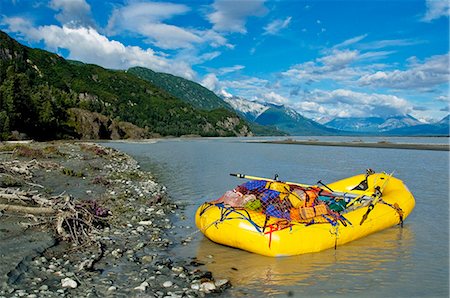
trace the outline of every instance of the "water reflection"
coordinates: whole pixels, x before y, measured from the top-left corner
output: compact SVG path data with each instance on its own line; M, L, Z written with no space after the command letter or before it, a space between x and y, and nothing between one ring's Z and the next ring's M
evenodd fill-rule
M410 258L410 250L405 248L414 246L414 236L409 226L404 228L395 227L345 245L336 250L330 249L319 253L307 254L292 257L274 258L262 256L217 244L204 237L199 243L196 256L198 260L204 263L207 270L214 272L220 272L221 276L229 279L236 288L244 288L254 293L260 292L267 295L302 292L315 290L315 294L334 294L359 293L367 290L367 284L376 272L385 272L397 263L399 267L403 260ZM335 280L333 289L322 288L325 282L331 278Z

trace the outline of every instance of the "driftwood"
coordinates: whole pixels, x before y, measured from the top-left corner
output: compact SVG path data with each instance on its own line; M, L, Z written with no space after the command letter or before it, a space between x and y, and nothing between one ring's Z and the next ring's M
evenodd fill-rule
M109 215L109 210L101 208L95 201L87 201L76 199L63 193L59 195L50 197L40 193L36 189L27 191L13 188L14 187L0 187L0 211L7 213L18 214L28 214L34 216L40 216L39 225L43 224L51 228L55 231L57 236L65 240L79 244L89 243L95 240L94 233L100 227L106 225L106 221L105 217ZM40 162L34 159L27 162L16 160L0 162L0 175L10 178L11 182L11 186L15 185L14 181L19 180L23 186L23 183L32 187L44 188L44 186L35 183L31 181L32 175L32 169L37 167L45 169L55 169L61 166L50 162Z
M22 191L15 191L7 189L0 189L0 200L7 201L0 204L0 210L5 212L18 213L22 213L34 215L39 215L45 217L44 222L55 230L57 235L65 240L79 244L94 241L93 232L100 226L105 225L105 217L110 214L109 210L101 208L95 201L87 201L77 200L67 195L62 195L49 198L45 198L34 192L27 193Z
M53 215L57 213L57 210L51 209L53 208L43 207L31 207L19 205L5 204L0 204L0 210L4 211L8 211L22 213L37 215Z

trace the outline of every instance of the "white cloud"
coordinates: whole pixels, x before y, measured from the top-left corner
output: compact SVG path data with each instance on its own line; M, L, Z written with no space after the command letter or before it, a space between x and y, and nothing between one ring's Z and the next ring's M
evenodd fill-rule
M427 9L425 14L422 19L422 21L426 22L430 22L441 17L449 17L450 13L450 2L447 0L426 0L426 7Z
M331 54L317 59L317 61L323 63L323 65L331 70L339 69L348 65L355 61L358 58L359 52L355 50L333 50Z
M176 55L176 60L181 61L183 61L192 65L202 64L203 63L214 59L221 55L221 52L217 51L208 52L201 54L200 55L196 49L187 49L179 52L180 53Z
M289 99L283 96L272 91L268 92L270 93L266 93L262 94L262 96L266 102L278 104L282 104L284 105L288 103L289 101Z
M218 91L219 87L219 81L216 75L212 73L205 75L203 79L200 83L203 86L208 89L212 91Z
M234 46L228 43L226 38L214 30L201 30L193 28L185 28L169 24L169 21L175 17L188 14L191 10L187 5L164 2L132 2L126 6L114 10L108 22L106 32L110 35L114 35L126 31L135 33L144 38L147 43L152 44L162 49L177 49L194 48L201 44L206 43L213 47L219 47L224 46L228 48L233 48Z
M319 58L314 61L309 61L293 66L288 70L282 73L282 75L296 81L311 82L315 82L323 80L330 79L337 81L353 80L355 77L359 77L361 74L361 69L355 67L351 67L351 64L361 59L363 59L358 51L354 50L342 50L334 49L327 55Z
M34 28L30 22L21 18L3 18L2 23L8 25L8 30L14 32L18 32L29 40L39 41L43 40L47 49L55 51L59 49L67 49L69 52L68 58L94 64L113 69L126 69L133 66L142 66L150 68L156 71L165 72L191 79L195 79L195 73L190 66L185 61L169 59L157 53L150 48L145 49L135 46L127 46L115 40L109 40L106 36L99 34L94 28L74 28L66 26L61 27L53 25Z
M108 22L107 31L109 34L113 35L119 32L126 31L137 33L146 38L148 43L153 44L163 49L175 49L192 47L195 44L203 42L203 38L197 32L162 22L179 15L183 15L189 12L190 8L186 5L161 2L132 2L131 4L114 10Z
M253 16L262 16L266 14L268 10L264 5L265 0L255 0L238 2L231 0L214 0L216 1L212 4L213 12L207 15L207 19L213 24L213 29L217 31L230 32L246 33L246 29L245 25L248 17Z
M63 25L72 26L76 27L81 26L89 26L94 27L94 22L91 15L91 8L89 4L84 0L51 0L49 4L50 8L60 12L54 17Z
M264 34L276 35L277 34L283 29L288 27L291 21L292 17L288 17L285 19L277 19L268 24L264 27Z
M436 99L437 101L444 102L450 102L450 97L449 95L445 96L443 95L439 95L441 96L437 96Z
M233 65L235 66L219 68L217 71L218 74L221 75L222 75L234 72L241 70L245 68L245 66L241 65Z
M360 49L379 49L383 48L392 47L409 46L419 44L424 42L419 40L403 39L392 39L390 40L380 40L371 42L367 42L360 45L359 46Z
M362 76L358 81L361 85L365 86L384 87L396 89L425 89L449 82L450 78L449 61L449 54L439 55L430 57L421 62L414 57L410 58L409 61L408 69L404 70L380 71Z
M392 115L405 114L410 113L414 107L405 99L394 95L373 93L365 93L344 89L338 89L330 91L317 89L305 95L306 101L296 104L296 108L304 112L311 112L316 115L321 114L340 117L359 117L378 116L383 117Z
M361 35L345 40L345 41L338 44L332 47L335 48L340 48L347 47L347 46L355 44L367 37L367 34L363 34L365 35Z

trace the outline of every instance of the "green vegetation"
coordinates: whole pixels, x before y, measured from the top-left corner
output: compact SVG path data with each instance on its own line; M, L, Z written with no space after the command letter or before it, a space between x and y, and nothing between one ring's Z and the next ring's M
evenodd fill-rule
M61 170L63 174L68 176L81 178L85 176L83 172L77 172L72 169L68 168L64 168Z
M197 83L180 77L165 73L155 72L149 69L141 67L135 67L128 69L128 73L136 75L138 77L148 81L171 94L171 95L184 101L199 109L210 110L223 108L232 111L231 106L220 98L213 92Z
M92 112L96 112L116 121L130 122L154 134L179 136L189 134L195 134L203 136L237 136L246 123L229 110L221 109L210 111L200 111L147 81L127 72L108 70L98 66L65 60L60 56L42 50L29 48L21 45L0 30L0 140L12 138L21 138L20 134L39 140L67 138L79 138L81 129L68 112L69 108L78 108ZM237 119L235 126L224 125L228 118Z

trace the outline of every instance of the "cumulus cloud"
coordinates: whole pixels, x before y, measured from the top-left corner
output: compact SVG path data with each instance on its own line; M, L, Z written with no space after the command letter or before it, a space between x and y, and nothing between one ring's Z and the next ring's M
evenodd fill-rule
M213 24L213 29L217 31L229 32L246 33L246 29L245 25L248 17L253 16L264 16L268 11L264 4L265 0L257 0L236 2L232 0L214 0L216 1L212 4L213 12L207 15L207 19Z
M263 100L270 103L281 104L285 105L286 104L289 102L289 99L283 96L272 91L268 92L270 93L266 93L262 94Z
M292 17L288 17L285 19L277 19L268 24L264 27L264 34L267 35L274 35L278 34L281 30L288 27L291 21Z
M438 19L442 17L449 17L450 13L450 2L446 0L426 0L426 12L422 19L422 21L426 22L430 22L436 19Z
M51 0L49 4L50 8L59 12L55 17L62 25L78 27L78 26L82 26L87 27L87 26L94 27L94 22L92 18L90 5L84 0Z
M213 47L219 47L224 46L233 49L233 45L229 44L226 38L214 30L201 30L193 28L186 28L167 23L173 18L181 15L185 15L191 11L187 5L164 2L132 2L127 5L114 10L108 22L106 32L110 35L114 35L126 31L139 34L148 43L163 49L176 49L193 48L201 44L206 43Z
M137 33L146 38L148 43L153 44L163 49L175 49L191 47L195 44L203 42L202 37L197 33L184 28L165 23L163 22L176 16L185 14L191 10L186 5L161 2L132 2L131 4L114 10L108 22L107 31L109 34L113 35L119 32L126 31Z
M348 80L358 77L361 73L360 69L354 67L350 67L352 63L356 62L358 60L363 59L357 50L342 50L334 49L327 55L319 58L314 61L310 61L292 66L289 70L282 72L282 75L288 78L298 81L311 82L315 82L327 79L331 79L339 81Z
M135 46L127 46L115 40L111 40L97 32L94 28L86 28L82 27L76 28L65 26L60 27L55 25L35 27L28 21L21 18L3 18L2 23L8 25L8 30L14 32L18 32L30 40L39 41L43 41L48 49L55 51L59 49L65 49L69 51L68 59L79 60L88 63L93 63L107 68L116 69L126 69L133 66L142 66L150 68L156 71L166 72L181 76L190 79L195 79L195 73L190 66L186 62L167 58L151 49L145 49Z
M218 91L219 89L219 81L216 75L212 73L205 75L200 84L206 88L212 91Z
M422 62L413 57L408 60L409 62L408 69L404 70L380 71L362 76L358 81L361 85L365 86L384 87L396 89L427 89L441 84L448 83L450 78L449 61L449 54L438 55L427 58Z
M308 101L316 103L324 108L323 110L327 115L342 117L349 117L351 116L358 117L377 116L384 117L393 115L406 114L412 111L412 105L405 99L394 95L373 93L365 93L344 89L338 89L330 91L317 89L307 94Z
M447 95L448 96L441 95L439 96L437 96L436 99L437 101L444 102L448 102L450 101L450 97Z

